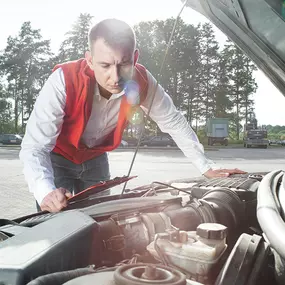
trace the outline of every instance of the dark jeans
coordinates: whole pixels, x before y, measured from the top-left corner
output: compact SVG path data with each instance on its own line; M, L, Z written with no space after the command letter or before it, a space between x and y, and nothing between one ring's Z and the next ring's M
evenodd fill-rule
M79 165L72 162L60 155L53 153L50 154L53 169L54 173L54 183L57 188L61 187L65 188L71 192L72 194L76 194L97 183L101 181L105 181L110 179L110 175L108 157L107 152L93 159L87 161ZM40 208L37 202L37 210L40 211Z

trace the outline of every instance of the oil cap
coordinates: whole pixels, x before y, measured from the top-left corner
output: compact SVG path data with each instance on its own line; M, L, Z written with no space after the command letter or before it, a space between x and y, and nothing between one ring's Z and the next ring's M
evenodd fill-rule
M221 240L227 237L227 227L226 227L223 225L216 223L203 223L198 226L196 231L197 235L201 237L201 238L210 239Z

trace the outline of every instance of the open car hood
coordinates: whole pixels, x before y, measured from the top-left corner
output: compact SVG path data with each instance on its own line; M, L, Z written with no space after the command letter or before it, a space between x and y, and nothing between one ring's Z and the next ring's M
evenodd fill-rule
M282 17L282 4L283 0L196 0L188 0L186 6L192 8L206 17L225 34L253 60L259 69L263 71L277 88L285 95L285 19L284 7Z

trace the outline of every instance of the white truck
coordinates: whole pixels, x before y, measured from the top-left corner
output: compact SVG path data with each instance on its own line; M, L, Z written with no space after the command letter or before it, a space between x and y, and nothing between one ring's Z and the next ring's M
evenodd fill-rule
M229 119L227 118L211 118L207 120L207 125L206 125L208 141L208 145L214 145L215 143L219 143L226 146L228 145L229 127Z

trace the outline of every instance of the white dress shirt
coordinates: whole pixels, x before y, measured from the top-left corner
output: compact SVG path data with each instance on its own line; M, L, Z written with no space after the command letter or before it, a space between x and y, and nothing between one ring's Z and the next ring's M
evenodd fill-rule
M45 196L56 188L54 182L54 177L50 157L50 153L53 149L56 143L57 138L60 133L65 113L64 111L66 101L65 82L63 72L61 67L51 74L39 94L35 103L34 108L27 123L25 135L21 146L20 159L24 165L23 172L29 188L40 205ZM151 109L150 116L158 125L162 132L169 133L175 141L177 145L198 169L202 174L214 167L212 162L205 157L203 146L199 142L195 133L189 125L184 116L176 109L170 97L159 84L154 99ZM119 94L113 94L108 101L100 95L98 86L96 85L94 98L91 115L82 137L83 141L88 147L92 147L101 143L104 137L115 128L118 120L118 115L123 92ZM156 86L156 79L147 71L148 83L148 89L147 96L141 107L146 114Z

